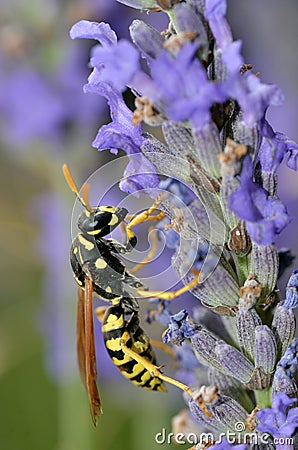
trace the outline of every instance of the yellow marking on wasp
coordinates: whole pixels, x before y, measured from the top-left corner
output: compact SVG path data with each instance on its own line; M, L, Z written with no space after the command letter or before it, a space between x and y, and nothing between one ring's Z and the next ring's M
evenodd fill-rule
M155 390L162 392L167 392L167 389L165 385L160 383L162 382L156 377L154 377L149 384L150 384L150 388L148 387L144 387L147 389L153 390L155 386L157 386L159 387Z
M123 374L129 379L133 378L138 375L143 371L144 371L145 367L141 364L139 363L137 363L133 366L132 371L133 372L124 372L123 370ZM137 384L141 384L141 383L135 380L132 381ZM129 360L127 361L131 361L133 359L129 357ZM123 354L127 357L128 355ZM149 374L150 376L150 373Z
M107 267L107 263L104 259L100 258L98 258L95 262L95 264L96 268L101 269L103 269Z
M77 255L78 249L76 246L73 251L75 255L76 253Z
M75 278L76 282L81 286L83 285L83 282L76 277Z
M112 293L112 290L110 286L107 286L105 289L106 292L108 293Z
M131 358L126 355L123 352L123 359L121 359L121 360L115 357L112 357L112 360L115 365L115 366L120 367L120 370L122 365L131 361ZM123 371L121 371L126 377L127 372Z
M84 260L83 260L80 248L79 246L78 248L79 262L80 260L82 267L84 264Z
M146 342L139 341L135 341L134 344L133 348L136 349L137 349L137 353L140 353L146 351L149 347L149 339L146 339Z
M121 328L124 324L123 317L121 316L118 318L115 316L111 314L110 315L108 319L108 320L102 327L103 332L108 332L117 329Z
M90 215L90 212L86 210L85 213L86 217L88 217L89 219Z
M119 220L116 214L112 214L112 218L110 222L109 223L110 226L112 226L118 223Z
M92 230L87 232L88 235L95 235L100 233L101 231L101 229L95 229L97 230Z
M107 349L114 351L121 351L121 349L120 338L118 337L116 338L111 338L108 340L107 340L105 344Z
M114 213L115 212L117 208L113 206L100 206L99 209L104 212L110 212Z
M79 240L82 245L89 251L90 251L94 248L94 244L86 239L80 234L79 233L78 238Z

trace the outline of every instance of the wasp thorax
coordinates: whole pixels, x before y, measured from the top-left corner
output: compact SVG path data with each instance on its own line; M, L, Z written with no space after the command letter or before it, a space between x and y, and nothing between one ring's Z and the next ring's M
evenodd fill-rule
M92 235L96 237L101 237L105 236L113 231L124 219L128 212L125 208L119 208L112 206L102 206L96 207L91 211L85 210L80 214L78 221L78 226L83 234Z

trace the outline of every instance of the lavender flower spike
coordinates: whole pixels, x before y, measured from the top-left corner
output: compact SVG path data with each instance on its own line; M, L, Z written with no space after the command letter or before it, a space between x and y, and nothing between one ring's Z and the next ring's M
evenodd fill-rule
M83 91L106 97L110 110L111 122L101 127L93 143L96 148L117 154L118 150L125 151L130 160L119 185L123 191L137 195L138 191L155 198L162 189L160 208L167 217L155 216L159 237L166 230L166 258L170 252L169 263L184 285L194 280L188 293L196 304L194 322L186 310L183 297L179 298L181 311L172 315L171 295L154 294L160 307L149 314L151 320L159 320L167 329L163 334L165 343L179 347L173 352L177 367L177 379L184 377L189 386L187 402L195 420L208 431L213 430L215 438L206 445L211 445L221 433L226 433L227 440L215 445L216 450L229 450L228 431L234 431L236 421L241 420L248 431L254 431L258 425L258 438L263 431L271 434L269 444L251 442L246 446L243 435L235 448L241 450L279 450L279 444L274 442L275 437L291 437L298 425L297 412L294 403L297 396L297 341L292 342L296 328L293 309L298 306L298 269L293 271L280 304L278 278L293 259L288 251L278 254L276 239L290 221L286 206L279 200L277 170L284 158L291 169L297 169L298 146L283 134L273 130L266 117L268 106L281 104L283 94L276 85L266 84L244 60L241 41L235 41L227 19L227 0L119 0L122 4L149 11L156 10L169 18L168 28L163 33L143 21L135 20L130 27L130 40L119 40L108 24L80 21L71 29L71 37L95 39L99 43L92 49L89 67L93 68ZM194 386L203 386L208 372L211 386L197 392ZM208 308L208 316L218 314L212 323L204 319ZM133 334L133 327L127 327L127 332ZM207 410L200 409L201 401ZM261 409L256 417L256 407Z

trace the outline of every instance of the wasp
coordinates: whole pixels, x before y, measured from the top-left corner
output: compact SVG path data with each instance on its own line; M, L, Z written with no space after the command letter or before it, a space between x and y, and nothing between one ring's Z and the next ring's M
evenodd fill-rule
M101 402L96 382L97 377L92 306L92 297L93 291L102 299L114 305L114 309L109 308L103 324L103 332L107 337L106 346L109 353L113 336L117 339L119 337L150 362L155 363L155 357L148 338L140 327L136 325L138 321L137 312L139 308L137 300L124 289L124 283L136 288L144 287L141 281L136 277L128 272L117 254L124 254L132 250L137 245L137 238L131 228L127 226L127 241L125 245L113 239L105 237L123 222L128 212L125 208L118 208L114 206L103 206L93 207L89 204L87 184L83 186L81 197L66 164L63 168L64 175L69 186L84 207L78 219L78 227L80 231L72 243L70 253L70 262L78 287L77 332L77 348L79 367L82 379L87 389L93 422L96 424L96 417L102 413ZM134 374L138 375L135 360L127 366L122 365L123 356L120 351L118 358L110 353L112 359L123 373ZM152 376L148 383L140 383L132 376L131 381L138 385L154 390L164 390L163 384ZM155 208L155 206L141 214L142 218L132 219L132 225L147 219ZM113 325L115 330L106 331L115 315L122 320ZM133 313L131 320L125 319L125 314Z
M148 220L158 220L164 216L163 212L157 215L151 215L161 200L156 200L151 208L133 217L130 222L125 228L128 241L124 244L110 238L106 238L117 226L123 224L128 212L125 208L120 208L113 206L101 206L93 207L89 204L88 195L88 185L83 184L81 197L66 164L63 168L64 175L69 186L76 195L84 208L78 219L78 227L80 231L71 244L70 260L75 279L78 285L77 328L77 350L79 367L82 380L87 390L93 423L96 425L97 418L102 412L102 406L96 380L97 378L92 301L93 292L112 305L104 313L102 308L96 309L96 314L102 322L102 330L107 351L113 362L125 377L136 385L149 390L166 391L163 381L167 381L192 395L190 388L162 374L156 363L156 359L149 338L141 328L138 313L139 306L137 300L123 288L125 283L137 289L137 293L142 296L171 300L195 286L198 281L198 277L182 288L172 292L148 291L140 280L127 270L124 264L117 255L128 253L137 245L137 238L131 227Z

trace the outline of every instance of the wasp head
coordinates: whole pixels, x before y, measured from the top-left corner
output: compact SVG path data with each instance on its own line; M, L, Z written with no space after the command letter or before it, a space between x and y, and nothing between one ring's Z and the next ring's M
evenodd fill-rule
M124 219L128 212L126 208L119 208L112 206L98 206L100 207L95 207L90 211L86 209L80 215L78 221L78 226L82 233L90 236L98 237L102 237L107 235L113 231Z

